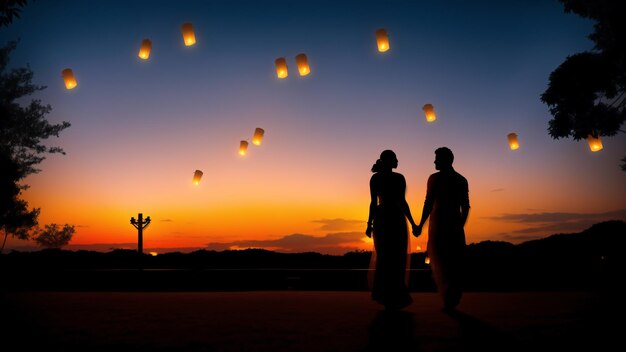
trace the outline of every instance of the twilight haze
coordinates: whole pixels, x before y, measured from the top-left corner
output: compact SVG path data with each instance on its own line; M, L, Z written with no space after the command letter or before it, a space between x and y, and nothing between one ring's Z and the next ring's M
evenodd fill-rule
M144 233L144 248L195 248L222 249L255 247L287 252L314 251L335 254L372 247L364 235L369 204L369 170L383 149L394 149L407 182L407 199L414 217L420 219L428 175L434 172L434 149L447 145L455 154L454 168L469 180L471 210L466 229L468 243L490 240L517 242L560 232L577 232L600 220L626 219L626 174L618 167L626 151L626 135L603 139L604 150L591 152L585 141L553 140L548 134L549 110L540 100L550 74L569 55L592 49L592 22L565 12L558 1L206 1L32 1L9 27L0 30L2 44L20 38L9 67L31 66L35 84L48 86L34 97L54 108L47 118L53 123L68 121L73 125L48 143L63 147L68 155L51 155L39 166L43 171L24 180L31 188L23 193L30 206L41 208L40 223L75 224L77 230L68 249L135 248L137 232L128 221L140 212L153 220ZM250 144L245 157L238 154L240 140L251 140L256 127L266 130L261 146ZM197 43L189 48L182 43L181 24L193 23ZM389 33L390 51L378 53L375 32L382 27ZM298 73L294 56L305 52L312 72L302 78ZM79 85L67 91L60 73L71 67ZM287 60L288 78L277 79L274 61L281 56ZM142 39L151 39L152 48L148 61L137 57ZM438 119L426 122L422 105L432 103ZM521 148L509 150L506 134L517 132ZM9 239L6 248L24 248L32 243ZM412 242L412 249L425 248L427 233ZM195 169L204 172L199 185L192 184Z

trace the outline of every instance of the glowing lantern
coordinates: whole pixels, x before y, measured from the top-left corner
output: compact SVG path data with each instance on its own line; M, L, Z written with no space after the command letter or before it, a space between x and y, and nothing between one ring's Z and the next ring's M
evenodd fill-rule
M430 264L431 261L429 257L425 257L425 264L428 264L426 265Z
M252 143L258 146L259 144L260 146L264 135L264 130L261 128L256 128L253 136Z
M515 150L519 148L520 147L517 134L515 133L509 133L507 136L508 140L508 143L511 150Z
M142 59L147 60L149 57L152 45L150 40L148 39L144 39L141 44L141 45L138 56Z
M376 31L376 37L378 49L379 52L384 52L388 51L390 47L389 42L389 40L387 32L385 29L380 29Z
M301 53L302 54L299 54L295 57L300 76L305 76L309 74L310 72L310 68L308 62L307 56L305 54Z
M436 120L436 116L434 110L434 108L432 104L425 104L422 108L425 114L426 119L428 122L432 122Z
M288 71L286 59L281 57L275 60L276 72L278 78L286 78L288 75Z
M603 149L603 146L600 137L594 137L591 133L587 138L590 150L593 152L595 152L599 151Z
M195 36L192 24L190 23L184 23L182 26L182 31L184 42L186 46L191 46L195 44L196 42Z
M196 186L197 185L200 183L201 178L203 174L204 173L200 170L196 170L194 173L193 180L193 182Z
M75 78L72 70L68 68L67 68L62 71L62 76L64 80L66 88L69 90L74 88L77 86L77 82Z
M239 154L243 156L246 155L248 146L248 142L242 140L240 143Z

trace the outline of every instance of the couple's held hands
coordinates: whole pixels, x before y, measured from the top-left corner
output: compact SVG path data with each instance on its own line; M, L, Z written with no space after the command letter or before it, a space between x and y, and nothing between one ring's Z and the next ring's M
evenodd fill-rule
M421 235L422 231L422 225L413 224L412 227L412 232L415 237L419 237ZM367 237L371 238L372 232L373 232L373 228L372 224L368 224L367 227L367 228L365 233Z
M421 235L422 231L422 225L413 224L412 227L412 232L414 236L415 237L419 237Z

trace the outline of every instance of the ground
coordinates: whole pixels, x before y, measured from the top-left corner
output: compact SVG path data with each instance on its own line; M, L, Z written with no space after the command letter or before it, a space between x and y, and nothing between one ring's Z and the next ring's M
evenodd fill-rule
M618 342L617 331L623 330L623 323L610 323L607 318L616 313L610 293L590 292L466 292L456 314L443 314L438 295L432 292L413 292L414 303L403 311L390 312L373 302L366 291L255 291L233 292L43 292L3 292L0 333L3 352L44 348L50 350L119 351L379 351L407 350L412 351L532 351L576 349L608 350L610 345Z

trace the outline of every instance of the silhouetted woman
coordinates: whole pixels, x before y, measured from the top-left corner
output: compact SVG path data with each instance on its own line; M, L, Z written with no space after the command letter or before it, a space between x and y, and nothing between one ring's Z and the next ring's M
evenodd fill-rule
M409 241L407 223L407 218L412 226L417 227L411 215L409 206L405 199L406 182L403 175L391 170L398 167L398 161L394 152L390 150L384 150L372 168L373 175L370 180L370 189L371 199L366 233L368 237L373 236L375 251L375 269L372 290L372 299L390 309L402 309L413 302L408 290L406 276L406 270L408 262L408 249Z

